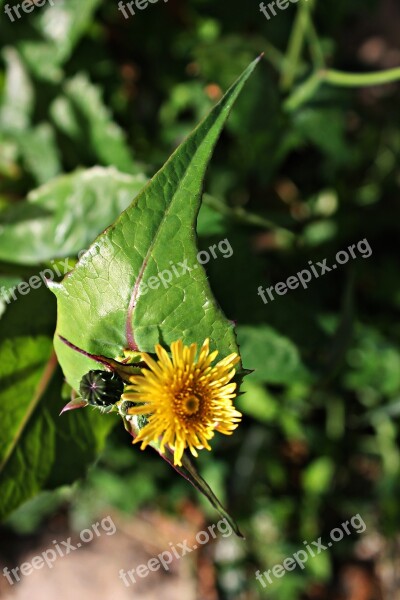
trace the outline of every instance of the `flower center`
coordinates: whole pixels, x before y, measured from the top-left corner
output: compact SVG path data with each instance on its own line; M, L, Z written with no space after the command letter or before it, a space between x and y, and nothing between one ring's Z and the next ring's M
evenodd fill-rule
M198 397L194 395L191 395L184 399L182 403L182 407L183 411L186 415L192 415L199 411L198 410L200 405L200 401Z

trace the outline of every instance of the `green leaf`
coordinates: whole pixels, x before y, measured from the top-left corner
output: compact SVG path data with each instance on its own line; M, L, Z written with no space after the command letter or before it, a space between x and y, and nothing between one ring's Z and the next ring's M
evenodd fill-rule
M253 382L261 382L273 384L289 384L295 381L308 381L308 372L301 360L300 354L296 346L292 341L269 326L262 325L260 326L244 326L238 327L238 339L243 361L255 371L250 375Z
M3 131L25 131L28 127L30 123L33 106L34 94L32 84L27 73L24 65L18 53L14 48L6 47L2 52L6 65L6 76L4 90L0 107L0 126Z
M112 165L124 172L136 173L138 168L134 165L131 152L126 142L124 133L120 127L114 123L109 110L102 101L100 89L92 84L83 73L77 75L65 85L64 94L55 100L49 110L55 123L63 132L73 139L75 143L82 142L89 147L96 161L104 165Z
M338 109L333 108L316 110L313 108L306 107L296 113L293 118L293 124L295 129L301 133L307 141L312 143L324 153L330 157L334 162L348 164L353 158L354 149L350 150L346 142L345 135L346 124L344 112Z
M47 184L31 192L26 202L21 202L0 215L0 261L30 265L56 258L75 256L82 250L88 247L93 238L113 222L117 217L129 204L146 182L145 176L139 175L134 176L123 174L112 168L95 167L86 171L81 171L58 177Z
M22 156L26 165L27 170L34 176L38 184L43 184L59 174L61 170L58 147L57 148L54 130L49 123L45 122L19 135L18 140Z
M10 153L4 145L11 142L15 143L15 159L21 154L28 171L32 173L39 184L43 183L58 174L61 170L53 128L47 123L42 123L34 128L30 128L31 119L34 106L34 96L33 87L28 74L18 52L14 48L6 47L3 51L6 67L6 78L0 106L0 128L8 137L1 143L2 149L1 155ZM4 162L0 157L0 163Z
M303 474L303 484L308 494L321 494L327 492L333 476L334 470L334 465L332 459L328 457L321 456L313 461L306 469Z
M62 342L61 336L86 353L114 358L120 355L125 348L153 352L155 343L170 345L174 340L182 339L184 343L202 343L206 337L210 337L212 347L218 348L221 357L238 350L232 323L227 320L214 299L205 274L196 257L195 223L200 204L202 183L210 156L234 102L257 64L258 58L244 72L221 100L154 177L112 227L107 230L81 259L74 270L59 284L50 284L58 299L58 322L54 345L68 383L76 390L83 374L97 365L95 361ZM167 269L171 276L171 285L162 284L158 275ZM191 270L180 268L185 261Z
M261 385L254 382L251 378L247 378L243 383L241 390L244 395L239 396L236 401L235 404L238 410L244 414L249 416L259 421L259 422L269 424L275 420L279 413L279 408L277 400Z
M10 179L17 179L20 175L20 169L17 163L18 162L19 150L17 142L12 134L2 134L1 129L2 127L0 123L0 175ZM4 206L2 201L1 209L4 210Z
M35 34L32 39L24 38L18 45L25 62L33 73L39 78L54 82L60 81L62 77L62 71L60 67L68 60L75 46L88 27L92 22L94 13L101 0L58 0L52 4L42 8L31 15L31 19L34 24Z
M219 213L204 202L204 201L211 197L206 194L204 194L197 221L197 233L199 237L209 237L215 235L221 236L225 233L227 228L225 218Z
M51 444L51 424L45 413L36 413L37 407L54 369L54 362L44 376L45 365L51 354L51 340L44 337L36 338L19 338L6 341L0 345L0 421L1 425L0 448L0 517L3 518L13 509L40 490L48 474L51 463L49 459L52 451Z
M115 418L105 419L95 411L76 411L66 419L59 418L59 413L66 400L62 396L63 377L54 356L51 337L55 326L55 316L52 309L53 299L44 288L32 291L7 307L6 317L0 320L0 520L21 504L43 489L71 483L84 474L85 470L102 448L111 427L115 426Z
M10 300L10 296L8 291L20 283L21 279L20 277L14 276L4 275L0 275L0 319L6 310L8 302L6 302Z
M93 461L103 444L106 435L114 424L113 420L103 420L99 414L81 411L67 420L57 419L62 403L60 392L62 381L52 349L51 339L42 336L34 338L23 337L7 340L0 345L0 421L1 425L0 446L0 520L4 519L11 511L43 489L71 483L83 474L88 464Z

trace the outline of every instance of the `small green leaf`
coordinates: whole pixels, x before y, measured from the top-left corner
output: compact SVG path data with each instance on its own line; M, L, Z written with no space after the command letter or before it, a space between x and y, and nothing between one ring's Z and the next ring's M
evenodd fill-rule
M10 301L10 297L9 290L20 283L21 279L20 277L7 275L0 275L0 319L6 310L8 304L7 300Z
M303 364L298 350L295 344L289 339L268 326L242 326L238 328L238 339L244 363L251 366L254 371L251 376L252 381L263 382L273 384L289 384L294 381L304 380L308 380L308 372L306 368Z
M2 52L6 65L6 76L2 100L0 107L0 126L3 131L25 131L28 127L30 123L33 106L34 96L33 87L24 65L18 53L14 48L6 47Z
M304 472L303 477L303 484L307 492L313 494L319 494L326 493L331 483L334 471L334 465L331 458L322 456L313 461Z
M80 73L64 85L64 95L55 100L50 109L55 124L76 143L85 143L85 147L89 147L95 162L105 165L111 165L124 172L137 173L138 169L134 164L132 154L126 142L124 132L113 120L110 112L103 102L100 89L91 83L85 74Z
M241 395L236 401L236 406L239 411L246 415L250 416L262 423L271 424L279 413L279 406L277 401L262 385L255 383L250 377L243 382L241 390L245 395Z
M61 168L58 149L53 128L50 124L45 122L36 127L22 133L17 137L22 156L28 171L33 174L38 184L45 183L60 173Z
M62 77L61 67L69 58L73 49L91 22L95 11L101 0L57 0L53 5L49 4L30 16L35 30L35 35L23 38L18 45L25 62L33 73L39 78L54 82L60 81Z

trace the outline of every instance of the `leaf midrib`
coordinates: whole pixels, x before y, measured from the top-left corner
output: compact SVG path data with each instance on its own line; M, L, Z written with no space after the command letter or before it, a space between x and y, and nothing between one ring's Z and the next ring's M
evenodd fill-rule
M166 219L169 215L169 213L173 206L175 199L187 177L189 169L193 162L193 160L197 154L197 150L191 158L179 183L170 201L156 230L152 241L144 257L137 279L136 279L129 305L126 326L126 335L129 348L134 351L140 351L135 340L133 328L133 313L140 295L138 296L140 285L147 267L151 253ZM155 177L160 176L174 156L174 152L164 166ZM201 194L199 193L197 203L198 205ZM176 152L181 151L182 147L179 147ZM204 124L200 123L199 128ZM195 135L197 131L196 131L191 135ZM207 131L204 140L208 133ZM205 174L201 178L202 180Z

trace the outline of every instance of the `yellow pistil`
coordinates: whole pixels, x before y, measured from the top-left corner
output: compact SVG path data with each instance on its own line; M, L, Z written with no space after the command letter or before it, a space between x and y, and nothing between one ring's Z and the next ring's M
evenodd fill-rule
M211 366L219 351L209 352L209 340L205 339L196 361L197 343L185 347L180 339L171 344L171 356L158 344L155 349L159 361L154 360L147 354L142 352L142 359L149 367L142 370L142 374L129 377L132 385L128 385L121 399L139 404L127 410L128 415L144 415L148 421L134 440L134 443L141 442L141 450L154 441L160 443L159 449L163 454L167 445L174 452L174 464L180 466L183 453L187 447L195 457L198 449L211 449L208 442L214 435L216 430L228 436L235 430L241 419L241 413L234 408L232 400L236 395L236 383L230 383L235 374L234 365L239 362L239 356L234 353L221 360L215 366Z

